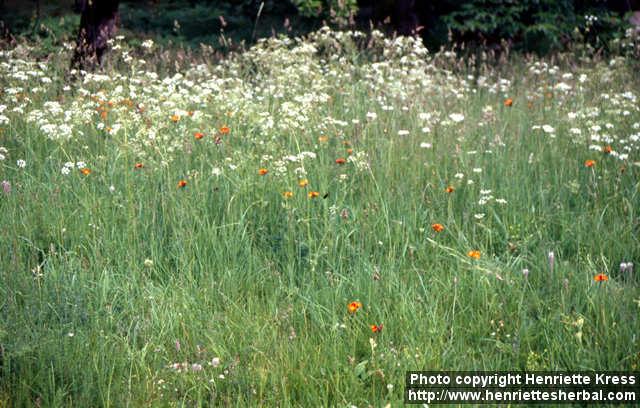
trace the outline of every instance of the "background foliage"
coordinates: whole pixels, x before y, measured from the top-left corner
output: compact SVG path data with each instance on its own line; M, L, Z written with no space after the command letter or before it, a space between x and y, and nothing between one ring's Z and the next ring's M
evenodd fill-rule
M182 43L196 48L201 43L212 45L220 49L244 42L252 43L258 38L279 33L298 35L317 29L325 23L341 27L369 28L372 24L392 32L401 19L410 17L397 15L398 1L344 0L293 0L283 1L235 0L213 1L183 0L154 0L150 1L121 1L121 26L128 37L157 35L159 42ZM437 49L451 40L479 45L495 45L505 41L516 49L529 52L545 53L564 49L569 42L577 40L605 50L610 40L623 35L631 11L640 7L637 1L554 0L473 0L462 2L446 0L435 2L415 2L413 10L421 35L430 49ZM37 38L51 44L73 39L80 19L73 12L73 2L68 0L49 2L25 2L6 0L0 3L0 22L16 37Z

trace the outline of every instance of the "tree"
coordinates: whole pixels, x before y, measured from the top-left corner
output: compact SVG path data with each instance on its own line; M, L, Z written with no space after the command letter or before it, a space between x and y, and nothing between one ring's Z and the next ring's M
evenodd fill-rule
M76 0L76 8L81 14L81 18L76 47L72 61L72 66L81 69L93 68L101 63L104 54L108 46L108 41L115 33L117 27L119 0Z

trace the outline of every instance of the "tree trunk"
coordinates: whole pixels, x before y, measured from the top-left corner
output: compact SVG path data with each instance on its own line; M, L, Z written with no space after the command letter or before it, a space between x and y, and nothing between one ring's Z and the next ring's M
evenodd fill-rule
M82 13L78 37L75 51L72 62L72 66L81 69L93 68L101 63L104 54L108 47L108 40L115 34L118 18L118 12L119 0L76 0L76 8Z

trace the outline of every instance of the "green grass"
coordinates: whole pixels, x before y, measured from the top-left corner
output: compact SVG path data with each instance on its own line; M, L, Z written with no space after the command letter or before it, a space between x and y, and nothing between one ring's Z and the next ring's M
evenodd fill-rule
M558 72L534 74L535 62L516 56L509 66L482 65L486 86L443 54L421 56L409 39L394 45L375 39L365 51L354 46L360 39L323 31L292 45L273 39L216 66L200 59L165 84L142 71L170 72L175 68L164 53L120 46L104 67L108 81L67 82L64 71L69 51L53 56L41 68L31 62L29 48L0 56L0 105L6 105L0 137L6 159L0 162L0 178L11 183L11 193L0 193L0 323L0 405L18 406L369 406L401 405L407 370L638 370L639 295L637 274L619 272L620 262L639 262L639 141L640 114L637 99L639 89L630 58L613 65L595 58L581 64L573 55L560 56ZM63 131L40 129L45 123L70 125L73 137L56 139ZM84 162L90 173L60 171L66 162ZM294 163L278 159L307 151L317 155ZM612 146L614 155L588 149L591 144ZM560 82L570 83L572 90L546 92ZM46 101L60 101L61 111L46 110ZM350 315L347 304L359 300L363 307ZM465 114L460 124L450 121L451 113ZM531 127L553 125L554 135ZM371 333L371 324L384 324L381 333ZM606 282L593 281L600 272L610 277ZM481 251L479 260L467 256L470 250ZM513 81L500 91L500 77ZM514 98L513 107L503 106L505 97ZM101 127L121 126L113 135ZM438 234L431 227L435 222L445 226ZM24 81L14 74L33 71ZM334 160L352 157L342 166ZM556 257L551 271L548 253ZM493 195L484 206L478 200Z

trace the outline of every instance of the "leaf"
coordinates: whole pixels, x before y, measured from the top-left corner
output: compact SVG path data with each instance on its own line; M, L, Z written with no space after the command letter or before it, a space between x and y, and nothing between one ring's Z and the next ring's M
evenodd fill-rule
M367 373L366 367L368 363L368 360L364 360L356 365L354 369L355 375L362 379L365 379L371 374Z

